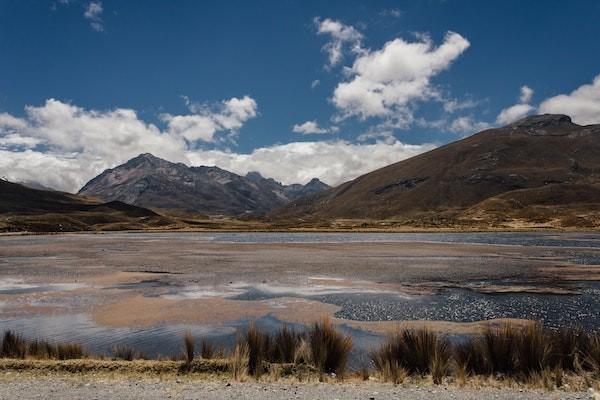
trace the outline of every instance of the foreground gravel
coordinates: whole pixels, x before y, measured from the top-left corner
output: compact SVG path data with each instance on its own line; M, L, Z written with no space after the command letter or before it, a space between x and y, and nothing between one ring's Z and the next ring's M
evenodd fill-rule
M172 380L168 381L104 380L91 381L80 378L46 377L20 377L14 376L15 380L4 377L0 381L0 399L62 399L66 400L77 399L180 399L251 399L272 400L299 399L375 399L404 399L409 400L432 399L440 400L455 399L475 400L486 399L526 400L549 399L594 399L587 393L568 393L557 391L553 392L507 389L465 389L438 387L399 387L374 383L362 384L328 384L230 383L219 381L196 381L184 382Z

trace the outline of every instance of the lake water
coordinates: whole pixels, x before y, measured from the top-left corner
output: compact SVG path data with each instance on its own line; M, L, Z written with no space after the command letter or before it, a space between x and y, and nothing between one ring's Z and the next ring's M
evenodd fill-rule
M589 331L600 329L600 282L592 280L574 280L566 282L534 282L535 285L557 285L574 290L573 294L507 293L482 293L467 287L443 287L429 294L407 296L385 290L336 287L287 286L261 282L259 270L267 259L271 269L282 265L281 277L287 274L301 274L306 267L314 274L313 264L324 260L300 264L279 248L268 256L263 255L267 244L307 244L306 250L296 250L295 257L311 259L321 244L363 244L400 243L404 245L386 248L387 253L401 249L402 253L379 258L371 254L365 260L376 271L380 263L398 262L384 267L388 278L403 273L404 264L418 261L425 272L432 265L458 269L464 262L481 263L480 270L484 277L487 269L496 274L503 261L508 265L519 263L525 267L530 259L532 265L563 265L600 266L600 234L590 233L215 233L173 233L117 233L40 236L0 236L0 271L10 271L10 275L0 273L0 329L13 329L31 338L38 337L61 341L77 341L93 352L109 353L114 344L130 344L149 356L174 354L181 350L181 337L187 330L220 346L230 347L251 321L270 332L285 323L299 330L306 328L301 324L283 321L269 313L257 318L240 318L217 324L177 323L115 327L103 326L79 308L92 310L97 301L97 293L90 294L80 289L95 290L99 293L114 293L116 300L122 293L174 300L194 299L194 291L211 293L206 287L191 290L186 281L200 282L204 276L201 266L196 273L193 260L204 261L212 267L215 262L230 281L234 271L246 262L235 257L250 257L246 263L257 268L257 282L234 286L235 290L220 296L239 303L292 297L341 307L333 316L348 321L368 321L434 320L464 322L501 318L518 318L538 320L551 328L579 325ZM177 281L168 280L159 274L158 278L104 285L57 281L56 275L68 277L77 274L78 265L95 264L94 274L127 271L155 259L162 266L185 261L191 263L184 271L173 272L184 277ZM338 253L320 273L333 279L353 279L361 273L360 266L349 267L350 254ZM381 335L342 324L342 329L353 335L356 347L353 359L357 360L382 339ZM465 283L481 285L509 285L533 284L527 279L535 279L535 268L529 268L522 279L481 279L474 281L466 274ZM410 253L417 243L457 244L453 255ZM18 307L59 306L58 311L20 312ZM53 277L53 282L39 282L46 274ZM373 284L382 284L378 275L373 273ZM205 250L212 244L223 244L215 250ZM106 266L122 259L122 265ZM215 273L212 268L209 276L216 282ZM179 255L179 259L170 257L169 251ZM93 256L85 255L78 254L89 250ZM243 252L235 244L245 245ZM254 252L252 244L261 244ZM498 246L507 250L499 253ZM466 247L458 244L478 245Z

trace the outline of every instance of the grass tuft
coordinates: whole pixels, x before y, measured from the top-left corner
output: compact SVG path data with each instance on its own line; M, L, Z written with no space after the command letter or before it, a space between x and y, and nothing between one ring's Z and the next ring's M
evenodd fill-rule
M26 355L27 345L24 339L19 335L7 329L4 334L1 347L0 348L0 357L5 358L11 358L24 359Z
M184 342L185 356L186 362L189 366L193 361L195 356L195 340L191 332L190 331L186 331L184 335Z
M308 333L308 341L310 345L313 363L320 373L334 373L342 377L346 369L349 355L352 348L352 340L350 336L344 335L337 331L329 319L325 319L320 322L314 324Z

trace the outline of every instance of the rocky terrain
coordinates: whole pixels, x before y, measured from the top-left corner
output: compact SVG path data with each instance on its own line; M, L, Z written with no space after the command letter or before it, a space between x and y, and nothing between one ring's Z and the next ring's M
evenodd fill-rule
M143 154L124 164L105 171L85 185L79 193L88 196L92 196L105 201L121 201L125 203L154 209L177 210L212 215L227 215L231 216L260 215L279 207L296 198L321 191L330 187L315 178L306 185L283 185L275 180L262 177L259 173L253 172L244 177L216 167L189 167L181 163L172 163L149 154Z
M600 125L581 126L573 123L566 115L539 115L529 117L502 128L490 129L431 151L369 173L327 191L294 201L272 214L274 220L289 224L326 225L337 219L350 219L395 220L399 225L423 227L559 227L593 228L600 225Z

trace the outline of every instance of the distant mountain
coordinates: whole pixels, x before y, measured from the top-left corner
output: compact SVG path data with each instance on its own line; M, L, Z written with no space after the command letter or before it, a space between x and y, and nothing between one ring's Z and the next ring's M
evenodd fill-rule
M600 227L600 125L581 126L573 123L566 115L539 115L526 118L500 129L490 129L431 151L369 173L332 189L292 202L271 214L274 219L294 224L298 223L311 224L339 219L391 219L402 225L421 226L511 226Z
M68 231L141 229L165 226L171 223L170 219L165 218L150 210L126 204L116 201L103 203L80 196L61 192L41 190L29 188L23 185L0 180L0 231Z
M142 154L121 165L107 170L86 184L78 193L107 201L117 200L129 204L156 209L179 210L212 215L228 215L232 216L261 215L303 195L310 194L329 187L322 182L313 180L306 185L295 185L285 186L274 180L262 177L259 173L253 172L244 177L216 167L189 167L181 163L173 163L156 157L150 154Z

